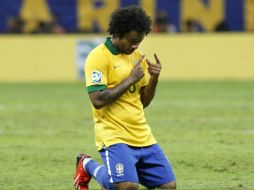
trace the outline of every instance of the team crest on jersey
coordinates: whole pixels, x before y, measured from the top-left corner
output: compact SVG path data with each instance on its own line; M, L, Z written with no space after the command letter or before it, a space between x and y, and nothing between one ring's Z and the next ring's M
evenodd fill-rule
M101 83L102 81L102 73L99 71L93 71L92 74L92 83Z
M121 176L125 174L123 174L124 170L124 165L122 163L118 163L116 166L116 170L117 176Z

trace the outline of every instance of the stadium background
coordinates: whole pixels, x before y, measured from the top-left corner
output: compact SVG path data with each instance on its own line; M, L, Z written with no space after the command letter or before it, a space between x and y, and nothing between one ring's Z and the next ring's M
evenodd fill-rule
M0 1L0 32L4 34L6 27L6 22L8 17L19 16L25 20L24 33L29 33L35 29L38 24L38 20L50 21L56 15L60 24L64 27L66 33L72 33L72 35L63 34L61 35L0 35L0 53L1 57L0 66L0 81L74 81L80 78L77 65L78 59L78 42L83 40L88 41L93 41L99 38L105 38L108 20L111 12L116 8L133 4L140 5L145 8L150 15L155 19L157 13L162 10L167 12L171 22L175 27L175 33L152 34L142 43L140 48L151 60L154 51L158 53L164 65L161 77L164 79L254 79L254 73L253 35L254 27L254 0L172 0L168 1L160 0L133 0L129 1L125 0L112 0L108 1L96 0L95 1L89 0L13 0L11 1ZM189 19L194 19L201 24L205 31L201 34L194 34L181 33L184 22ZM231 34L226 33L218 34L213 32L215 25L223 19L230 28ZM86 34L94 31L95 26L101 33L96 35L90 34Z

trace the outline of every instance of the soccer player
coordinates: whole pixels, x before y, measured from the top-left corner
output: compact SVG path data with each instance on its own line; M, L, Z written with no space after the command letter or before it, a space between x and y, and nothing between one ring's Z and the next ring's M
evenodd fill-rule
M136 49L144 38L151 31L151 19L140 6L131 6L125 8L119 9L113 12L110 19L108 31L110 35L104 43L93 49L87 58L85 66L86 85L92 105L93 114L95 125L95 134L96 146L105 165L101 165L85 154L80 154L77 158L77 164L76 173L74 179L74 185L76 189L87 190L89 181L93 177L96 179L103 189L118 190L137 190L140 184L149 189L159 188L162 189L176 189L176 180L171 166L166 156L156 141L144 116L144 108L147 107L154 97L159 76L161 69L161 64L156 54L154 56L157 63L152 63Z

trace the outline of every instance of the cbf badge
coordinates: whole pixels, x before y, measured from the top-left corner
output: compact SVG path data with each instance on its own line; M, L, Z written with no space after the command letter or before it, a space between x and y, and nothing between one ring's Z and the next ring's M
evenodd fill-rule
M123 173L124 171L124 165L122 163L118 163L116 166L116 172L118 177L124 175Z
M93 71L92 74L92 83L101 83L102 81L102 73L99 71Z

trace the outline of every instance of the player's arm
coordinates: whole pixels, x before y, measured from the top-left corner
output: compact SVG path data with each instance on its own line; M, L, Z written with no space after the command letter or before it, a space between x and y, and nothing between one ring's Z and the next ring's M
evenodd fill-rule
M139 59L133 68L129 76L119 84L116 86L112 88L107 88L103 90L90 92L89 95L91 101L93 105L96 109L99 109L105 106L106 105L110 104L116 100L120 97L129 89L131 85L135 84L139 81L141 80L141 79L144 75L144 73L140 64L144 57L143 55L141 58L142 59Z
M151 63L147 58L146 62L147 60L149 75L150 73L151 77L147 86L142 87L140 92L141 94L141 101L143 105L144 108L148 106L154 97L158 81L159 76L161 69L161 64L156 54L154 54L154 55L156 62L155 64Z

